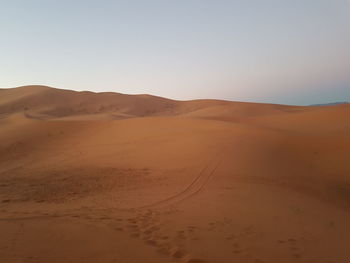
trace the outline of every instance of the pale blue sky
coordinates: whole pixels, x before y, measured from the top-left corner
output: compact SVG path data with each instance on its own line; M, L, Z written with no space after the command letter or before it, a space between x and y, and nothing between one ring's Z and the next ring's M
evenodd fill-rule
M350 101L350 2L346 0L198 0L128 0L124 1L90 0L0 0L0 87L4 88L32 84L41 84L67 89L101 91L111 91L134 94L146 93L178 99L211 98L293 104L307 104L337 101Z

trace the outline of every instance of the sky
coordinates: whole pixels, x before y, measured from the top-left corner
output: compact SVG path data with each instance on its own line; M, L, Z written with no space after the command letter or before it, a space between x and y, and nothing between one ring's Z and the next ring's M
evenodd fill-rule
M301 105L339 101L350 101L350 0L137 0L59 0L0 0L0 88L8 88L25 85L38 84L72 90L111 91L130 94L151 94L176 99L212 98L239 101L249 101Z

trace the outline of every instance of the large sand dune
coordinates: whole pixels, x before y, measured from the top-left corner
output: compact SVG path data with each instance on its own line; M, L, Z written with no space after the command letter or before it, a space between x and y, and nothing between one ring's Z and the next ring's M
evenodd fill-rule
M211 100L176 101L148 95L127 95L115 93L79 92L55 89L43 86L28 86L0 91L0 262L77 262L158 263L163 262L212 263L283 263L296 262L319 263L350 263L349 245L350 241L350 105L304 107Z

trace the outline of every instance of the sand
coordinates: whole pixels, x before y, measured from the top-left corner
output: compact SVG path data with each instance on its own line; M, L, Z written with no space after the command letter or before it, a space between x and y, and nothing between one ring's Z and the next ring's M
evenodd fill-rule
M304 107L211 100L176 101L148 95L127 95L115 93L76 92L40 86L28 86L0 91L0 262L102 262L133 263L143 262L232 263L283 263L296 262L319 263L350 263L350 238L350 105Z

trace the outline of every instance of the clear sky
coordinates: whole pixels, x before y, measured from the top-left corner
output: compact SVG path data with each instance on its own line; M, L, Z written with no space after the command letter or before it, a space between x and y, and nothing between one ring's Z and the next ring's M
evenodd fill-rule
M113 1L103 0L0 0L0 87L5 88L31 84L41 84L65 89L120 92L134 94L147 93L177 99L214 98L233 100L267 102L290 104L308 104L338 101L350 101L350 0L138 0Z

